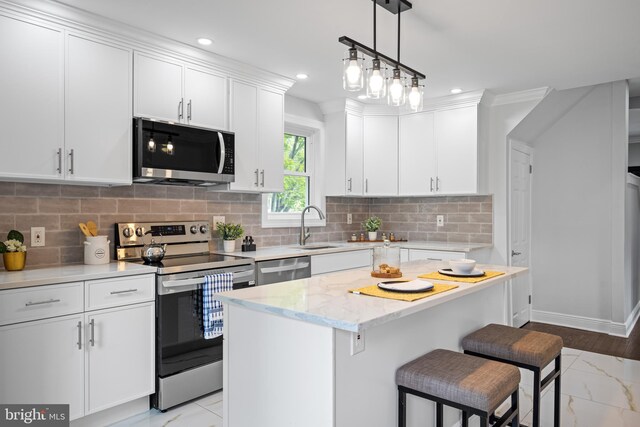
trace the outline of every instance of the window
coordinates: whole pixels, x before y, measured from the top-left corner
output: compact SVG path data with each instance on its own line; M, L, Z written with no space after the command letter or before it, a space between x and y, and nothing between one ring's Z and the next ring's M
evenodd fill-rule
M283 180L283 191L278 193L263 194L262 221L262 227L295 227L300 225L300 215L305 206L315 205L324 211L325 207L325 202L322 196L322 154L321 150L322 128L322 123L298 117L286 116L285 131L283 138L284 151L283 162L284 175ZM314 209L305 214L305 224L312 226L324 226L326 222L320 219Z

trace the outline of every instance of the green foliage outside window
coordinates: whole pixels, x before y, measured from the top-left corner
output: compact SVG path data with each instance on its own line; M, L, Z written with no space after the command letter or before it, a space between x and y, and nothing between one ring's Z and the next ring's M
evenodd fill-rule
M307 150L306 137L289 134L284 134L284 191L280 193L273 193L269 195L268 202L270 212L301 212L304 207L308 204L308 197L309 181L308 176L302 175L291 175L286 172L295 172L304 174L306 171L306 154Z

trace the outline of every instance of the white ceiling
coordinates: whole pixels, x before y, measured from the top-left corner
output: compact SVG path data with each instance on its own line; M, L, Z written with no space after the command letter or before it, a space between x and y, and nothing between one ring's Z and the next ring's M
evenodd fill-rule
M402 14L401 62L427 75L426 97L446 96L454 86L466 90L489 89L498 93L546 86L562 89L640 76L640 32L638 28L640 0L413 0L413 9ZM336 39L345 35L372 47L372 4L370 0L180 0L58 0L64 3L194 46L198 37L211 37L215 43L204 49L289 77L303 71L311 77L306 81L296 83L289 93L301 98L319 102L346 96L341 86L341 59L345 49ZM378 50L395 58L396 32L396 16L378 7Z

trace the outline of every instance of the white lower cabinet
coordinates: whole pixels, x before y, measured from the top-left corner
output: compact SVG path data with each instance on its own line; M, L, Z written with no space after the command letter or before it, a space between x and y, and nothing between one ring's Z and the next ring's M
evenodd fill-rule
M5 314L0 320L0 403L33 403L70 404L70 419L75 419L154 393L155 315L154 293L147 292L156 284L154 274L107 280L100 280L83 282L0 291L0 306ZM91 285L99 285L100 292L121 297L106 307L92 311L89 298L84 306L77 303L84 300L83 294L93 294ZM124 293L121 288L124 280L129 287ZM34 319L34 314L40 314L40 318ZM72 308L76 313L68 314Z
M326 254L314 255L311 258L311 275L323 274L343 270L347 270L365 267L371 267L372 263L372 249L364 249L350 252L343 252Z
M440 261L446 261L454 259L461 259L466 258L466 252L459 252L437 251L432 250L412 249L408 249L408 260L411 261L421 260Z

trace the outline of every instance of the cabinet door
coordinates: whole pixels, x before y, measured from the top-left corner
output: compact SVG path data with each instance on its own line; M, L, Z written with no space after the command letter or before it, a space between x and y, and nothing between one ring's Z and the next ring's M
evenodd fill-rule
M363 117L350 113L346 113L346 184L346 195L364 195L363 163ZM331 153L327 153L326 159L329 163L331 157Z
M478 134L477 129L477 106L473 106L435 112L435 135L437 143L437 160L438 192L445 194L468 194L477 193L478 186L477 166L478 162L477 143Z
M398 194L398 116L371 116L364 118L364 163L365 195L372 196L393 196Z
M69 162L66 169L67 180L111 184L131 184L132 163L131 108L132 86L132 52L127 49L114 46L70 34L67 41L67 51L65 137L67 155L73 149L73 172Z
M169 121L180 122L184 120L186 109L182 98L183 66L179 62L168 59L156 58L137 53L135 54L134 75L135 80L134 89L134 114L138 117L152 118Z
M2 117L2 152L0 156L0 176L7 178L62 179L63 175L58 172L59 162L58 150L62 153L64 141L64 79L64 48L62 31L32 23L0 16L0 58L3 58L0 82L0 92L2 99L0 103L0 117ZM62 163L60 171L65 167Z
M82 314L67 316L0 327L0 379L0 402L7 404L43 403L56 404L70 404L70 419L81 418L84 414L84 344L82 340Z
M227 130L227 81L226 77L212 73L186 67L185 72L185 114L186 122L192 125L220 130Z
M86 369L86 415L154 393L154 326L155 314L153 302L103 310L85 314L85 325L87 332Z
M399 120L399 195L430 195L435 191L436 165L435 155L436 151L434 136L434 115L431 111L401 116Z
M284 98L283 94L260 88L258 91L258 131L260 170L260 191L267 192L283 192L284 160Z
M254 191L258 190L259 180L258 155L257 150L258 145L257 140L258 135L257 126L257 87L236 81L231 81L231 107L230 130L235 133L235 181L229 186L233 190L245 190Z

